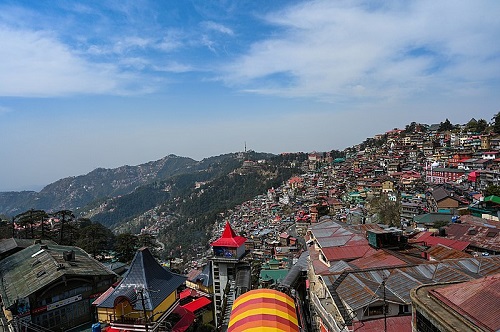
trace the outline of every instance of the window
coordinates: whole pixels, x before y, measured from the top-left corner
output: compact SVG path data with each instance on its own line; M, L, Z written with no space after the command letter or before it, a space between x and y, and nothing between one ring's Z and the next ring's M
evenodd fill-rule
M378 306L376 306L368 307L368 316L373 316L384 315L384 306L382 305ZM386 313L387 311L387 305L386 307Z
M429 320L418 311L416 313L416 330L420 332L440 332L440 329L437 327Z
M410 312L409 307L409 305L399 305L399 314L403 314L408 313Z
M489 232L488 232L486 236L492 238L494 238L497 234L497 232L491 231Z
M471 229L468 231L468 235L476 235L477 233L476 229Z

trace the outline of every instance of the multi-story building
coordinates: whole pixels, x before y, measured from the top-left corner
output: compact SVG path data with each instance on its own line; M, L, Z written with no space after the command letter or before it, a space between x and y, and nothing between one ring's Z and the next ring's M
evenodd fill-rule
M426 181L431 184L440 184L448 182L453 182L458 180L462 178L467 172L463 169L445 168L437 167L431 167L426 170Z
M38 331L44 328L54 331L68 330L74 327L84 324L90 324L92 320L91 302L115 282L117 276L78 247L64 246L49 244L34 244L0 261L0 294L4 312L10 323L18 331Z
M211 243L213 249L212 266L212 275L214 295L215 317L215 323L217 327L227 323L232 304L237 296L249 290L250 288L250 267L243 259L246 253L245 246L246 238L241 236L236 235L229 222L227 222L221 237L215 241Z

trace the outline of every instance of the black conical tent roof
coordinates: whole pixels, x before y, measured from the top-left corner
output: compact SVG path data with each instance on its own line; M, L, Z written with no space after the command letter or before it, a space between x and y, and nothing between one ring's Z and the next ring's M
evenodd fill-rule
M173 273L160 265L153 256L147 247L143 247L137 251L129 269L122 280L116 287L98 307L113 308L117 299L124 297L130 301L136 310L145 310L152 311L181 285L185 282L186 277ZM142 305L141 292L144 299L144 309Z

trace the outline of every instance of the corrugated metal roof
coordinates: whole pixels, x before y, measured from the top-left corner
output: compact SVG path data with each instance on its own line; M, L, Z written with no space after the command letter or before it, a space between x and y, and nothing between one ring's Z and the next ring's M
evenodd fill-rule
M357 332L377 332L384 331L385 326L387 327L386 332L412 332L412 316L397 316L395 317L388 317L384 323L384 319L378 319L359 322L359 321L354 322L353 326L353 330Z
M282 287L290 287L295 283L299 276L302 271L307 271L308 262L309 254L307 251L304 251L296 263L290 270L286 276L281 281L279 286Z
M469 254L462 251L457 250L453 249L441 244L432 247L427 250L427 254L432 258L436 260L440 260L458 258L470 258L473 256Z
M359 258L364 256L371 248L367 243L363 245L352 245L337 247L332 247L324 248L320 249L324 254L328 261L351 260Z
M377 267L381 267L398 266L406 264L406 262L385 251L381 250L376 250L370 247L370 250L366 252L364 256L355 260L351 261L350 264L355 266L359 269L367 269Z
M387 300L395 303L406 304L410 303L410 290L424 284L432 284L441 282L460 281L470 281L485 275L500 268L500 256L487 257L482 258L481 262L474 258L443 261L412 266L389 268L378 268L370 270L361 271L357 270L353 271L346 271L349 273L336 289L333 289L333 284L339 275L326 275L322 276L323 279L330 292L336 291L343 301L354 310L360 309L371 303L383 300L383 293L382 282L385 277L386 297ZM480 265L488 266L488 269L479 269ZM473 273L469 270L473 268L480 273Z
M500 322L498 309L500 308L500 274L495 275L475 280L440 288L433 289L429 293L447 305L467 319L480 326L486 327L492 331L500 331Z
M447 238L460 241L468 241L472 246L476 247L500 252L500 230L490 224L491 227L474 224L455 223L447 226L446 229L446 234Z
M26 297L35 292L47 286L56 280L66 275L73 276L117 276L103 265L89 256L85 251L77 247L54 245L46 245L34 244L0 261L0 293L2 297L4 305L8 308L16 299ZM74 251L75 257L74 261L66 261L63 256L65 252Z
M436 236L431 232L421 232L409 241L411 243L422 242L426 244L424 245L431 246L435 246L441 244L453 249L461 251L465 250L469 246L470 242L468 241L462 241Z

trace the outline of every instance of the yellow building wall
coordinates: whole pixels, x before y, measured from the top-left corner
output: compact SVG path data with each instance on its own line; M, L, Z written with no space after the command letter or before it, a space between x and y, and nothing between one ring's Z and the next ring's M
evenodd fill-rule
M126 318L130 318L134 319L141 318L145 315L142 310L135 310L128 300L125 300L118 303L115 308L97 308L98 321L110 323L110 314L111 316L111 320L119 320L122 316ZM149 316L153 313L150 311L145 312Z
M177 293L178 292L174 291L156 308L154 309L154 313L157 313L166 311L174 304L177 299ZM153 321L155 321L162 316L160 315L162 314L158 314L153 317Z
M143 311L135 311L129 301L125 300L119 303L113 308L97 308L97 314L99 322L110 322L110 315L112 315L111 320L120 319L121 315L127 318L143 318ZM177 293L178 292L174 291L157 307L152 311L147 311L146 313L148 317L153 316L153 321L155 321L162 316L158 314L168 310L175 302L177 299Z
M209 311L204 312L202 316L202 322L205 324L209 323L213 321L213 312L211 310L207 310Z

